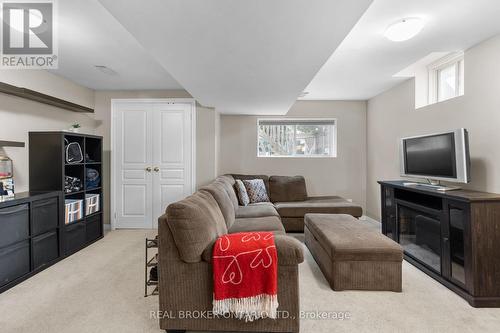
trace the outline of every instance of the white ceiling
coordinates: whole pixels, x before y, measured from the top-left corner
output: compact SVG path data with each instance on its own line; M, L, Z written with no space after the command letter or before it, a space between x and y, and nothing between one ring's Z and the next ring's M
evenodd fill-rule
M59 69L50 71L89 88L100 90L110 89L115 90L172 89L183 89L174 78L159 64L150 56L127 30L96 0L65 0L58 1L59 11L59 40ZM109 75L96 70L94 65L105 65L117 72L117 75Z
M253 114L284 114L348 33L372 0L317 0L313 1L295 0L258 0L246 1L224 0L133 0L127 1L99 0L108 10L137 40L183 87L203 105L216 107L222 113Z
M300 99L365 100L371 98L405 80L392 76L405 68L433 52L447 52L464 50L483 40L500 33L500 0L375 0L346 38L320 70L305 90L309 92L308 96ZM426 25L420 34L407 42L395 43L388 40L382 35L389 24L406 17L421 17L426 21Z

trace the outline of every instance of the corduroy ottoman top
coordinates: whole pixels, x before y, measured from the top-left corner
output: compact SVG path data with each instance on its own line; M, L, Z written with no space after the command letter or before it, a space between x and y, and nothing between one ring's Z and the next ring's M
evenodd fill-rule
M344 214L305 214L305 224L318 241L327 252L333 260L342 261L403 261L403 252L401 246L379 232L371 228L350 215Z
M401 291L401 265L403 258L403 250L401 246L368 225L350 215L340 214L305 214L305 241L307 246L334 290L382 290Z

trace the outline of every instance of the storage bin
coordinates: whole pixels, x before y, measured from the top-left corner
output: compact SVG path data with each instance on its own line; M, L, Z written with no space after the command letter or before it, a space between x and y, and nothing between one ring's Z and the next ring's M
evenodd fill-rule
M15 244L5 248L0 249L0 287L30 272L30 250L29 241L27 240Z
M36 236L37 235L56 229L58 225L59 221L58 202L57 198L52 198L50 199L34 201L32 205L32 235Z
M83 218L83 200L77 199L66 199L65 202L65 223L68 224L79 220Z
M100 209L100 195L98 194L87 193L86 196L86 202L85 206L86 211L86 215L90 215L99 211Z
M0 209L0 248L4 247L22 240L25 240L29 238L29 208L28 204L17 205Z
M75 252L80 250L86 243L86 223L77 223L67 227L65 231L64 246L65 251L65 255L69 255Z
M86 219L86 240L87 242L91 242L97 239L101 236L101 217L100 215L96 215Z
M50 263L59 257L59 245L57 232L49 232L33 238L33 261L34 269L37 269L46 265Z

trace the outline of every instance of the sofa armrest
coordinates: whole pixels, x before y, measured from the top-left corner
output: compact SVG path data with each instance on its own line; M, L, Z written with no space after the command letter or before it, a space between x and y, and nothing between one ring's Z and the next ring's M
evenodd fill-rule
M286 266L297 265L304 261L303 244L299 241L293 237L284 235L275 235L275 243L277 251L278 257L278 265Z
M289 236L283 235L275 235L275 243L277 251L278 259L278 265L282 266L286 266L297 265L304 261L303 246L301 242L294 238ZM212 256L214 243L212 243L203 251L202 256L203 261L210 263L212 259Z

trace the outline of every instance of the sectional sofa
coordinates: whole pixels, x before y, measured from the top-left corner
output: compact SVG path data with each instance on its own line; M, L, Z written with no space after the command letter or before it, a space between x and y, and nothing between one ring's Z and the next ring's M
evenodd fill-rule
M331 213L344 213L361 217L361 207L339 197L327 197L313 198L307 197L304 178L300 177L287 177L255 175L225 175L219 177L212 183L203 187L192 195L167 207L166 213L159 218L159 295L160 327L168 331L198 330L276 332L299 332L299 303L298 266L303 260L303 244L292 237L285 235L286 231L304 231L303 214L308 212ZM211 315L213 286L211 262L212 247L218 237L227 233L246 232L253 231L274 231L278 258L278 281L279 319L264 319L248 322L233 318L215 318ZM263 179L272 202L240 206L234 189L235 179Z
M358 218L362 216L362 207L343 198L338 196L309 196L307 192L305 180L303 176L281 176L251 175L234 174L225 176L228 184L234 186L234 179L261 179L264 181L271 203L263 203L251 204L248 206L237 206L238 201L234 190L228 192L235 204L235 211L237 219L246 218L268 216L278 216L286 232L304 232L304 214L309 213L338 214L347 214ZM244 221L236 221L240 223Z

